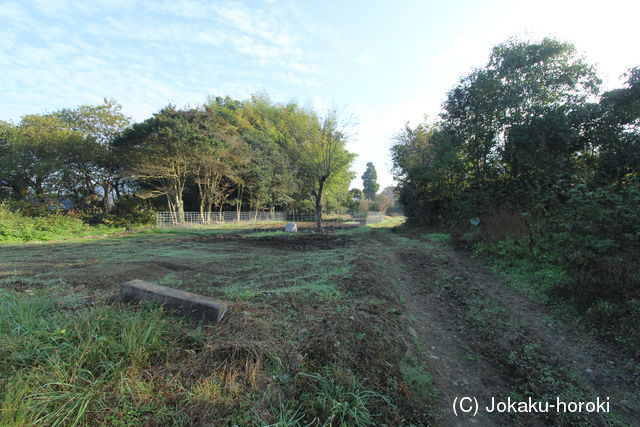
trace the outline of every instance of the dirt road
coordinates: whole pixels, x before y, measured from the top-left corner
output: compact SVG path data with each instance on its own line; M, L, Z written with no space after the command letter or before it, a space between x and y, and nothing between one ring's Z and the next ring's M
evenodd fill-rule
M411 236L379 233L375 238L389 249L385 254L388 265L399 280L407 314L413 321L413 332L428 354L429 363L439 397L441 411L440 420L443 425L508 425L513 424L544 425L548 424L635 425L640 422L640 372L634 360L616 353L583 330L555 318L547 308L529 301L510 290L488 271L466 256L451 249L446 243L426 242ZM552 408L546 413L490 413L484 408L491 407L492 397L505 401L509 398L519 401L530 399L556 404L558 399L564 402L607 400L610 404L611 413L558 413ZM458 408L459 416L455 415L453 409L454 398L476 397L479 403L479 410L476 416L465 415Z

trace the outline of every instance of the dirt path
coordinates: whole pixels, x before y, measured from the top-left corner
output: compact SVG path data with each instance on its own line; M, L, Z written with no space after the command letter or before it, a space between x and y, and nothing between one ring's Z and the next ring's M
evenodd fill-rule
M541 425L579 422L596 425L635 425L640 419L640 409L637 405L640 394L640 374L635 361L623 358L590 336L572 326L553 318L548 309L515 294L486 270L467 257L441 244L401 244L394 238L383 237L383 243L392 249L384 254L400 283L400 291L405 300L406 311L414 321L415 335L426 350L442 408L441 421L443 425L507 425L514 424ZM554 402L557 395L564 401L588 401L610 397L612 415L590 414L517 414L489 413L481 409L491 403L491 396L505 400L509 397L525 400L529 395L533 400ZM478 398L480 409L476 417L467 415L455 416L452 407L454 399L468 396Z

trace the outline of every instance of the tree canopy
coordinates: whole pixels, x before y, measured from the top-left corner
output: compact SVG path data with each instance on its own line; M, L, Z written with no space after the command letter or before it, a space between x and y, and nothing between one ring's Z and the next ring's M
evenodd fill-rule
M198 210L204 218L212 212L227 209L260 211L279 209L316 212L320 228L323 209L348 209L349 201L348 188L353 176L350 167L355 155L346 150L348 124L332 110L322 117L315 112L292 103L285 105L272 103L266 95L261 94L244 101L217 97L200 106L182 109L169 105L141 122L132 124L115 100L106 100L99 106L84 105L50 114L25 116L18 124L0 122L0 176L0 198L34 203L42 199L54 205L63 199L72 201L76 208L106 212L126 197L134 196L160 208L163 202L178 220L186 210Z
M377 182L377 173L374 165L371 161L366 164L366 170L362 176L363 186L363 192L367 200L374 200L380 186Z
M571 44L548 39L537 42L508 41L495 47L486 66L475 70L466 76L447 95L439 121L406 127L397 135L392 153L400 198L411 221L435 225L469 224L470 218L487 219L513 217L527 230L530 248L537 247L562 259L577 283L609 283L616 277L618 293L630 282L640 291L640 276L629 272L627 267L639 253L640 217L634 204L638 201L640 164L640 72L637 67L628 71L625 86L599 95L600 83L592 66L584 62Z

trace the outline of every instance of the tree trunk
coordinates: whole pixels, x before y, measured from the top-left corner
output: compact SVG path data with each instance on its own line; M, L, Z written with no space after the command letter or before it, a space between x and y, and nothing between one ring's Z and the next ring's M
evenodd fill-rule
M171 222L173 226L177 223L177 219L175 215L175 210L169 194L167 192L166 194L167 200L167 204L169 211Z
M200 213L202 224L208 223L208 221L205 215L205 202L202 198L202 195L199 206Z
M109 205L111 188L111 182L107 180L102 184L104 195L102 202L102 209L104 213L107 213L109 209Z
M244 186L240 185L238 191L238 197L236 207L237 205L237 222L240 222L241 220L242 200L242 198L244 190Z
M322 197L323 189L326 178L324 176L319 179L319 186L318 190L315 194L315 200L316 222L316 228L318 232L323 232L322 217Z
M119 199L120 197L120 188L122 184L120 179L115 179L113 183L113 189L115 194L115 200Z
M185 220L184 203L181 197L181 195L176 194L175 197L175 206L177 217L177 221L182 224Z

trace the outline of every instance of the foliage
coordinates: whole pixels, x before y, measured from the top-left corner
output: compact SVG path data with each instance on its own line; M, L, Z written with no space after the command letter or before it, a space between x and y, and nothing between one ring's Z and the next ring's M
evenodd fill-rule
M99 234L114 232L119 230L105 226L93 227L86 224L79 218L63 214L53 212L37 217L32 217L26 216L18 212L14 212L0 205L0 242L28 241L37 240L42 241L87 235L92 233Z
M366 170L362 176L363 186L363 191L364 195L367 200L375 200L376 195L379 188L379 184L377 182L377 173L374 165L371 161L366 164Z
M186 209L199 210L203 216L217 209L259 210L316 211L320 223L323 210L345 211L350 203L348 187L353 176L349 169L355 155L345 149L347 123L333 112L322 118L312 111L294 104L273 104L266 95L254 95L250 100L240 101L229 98L215 98L200 106L184 109L169 105L147 119L132 125L114 100L105 100L100 106L83 105L73 109L64 109L53 114L24 116L18 124L0 121L0 199L25 203L31 211L37 206L65 206L66 210L83 211L84 217L112 224L143 220L134 218L117 221L113 215L122 215L119 199L134 195L145 201L148 207L166 205L179 221Z
M487 236L488 225L494 217L518 217L523 224L517 232L526 234L525 254L512 256L523 256L542 251L566 271L566 278L555 285L584 293L586 299L609 298L637 298L640 286L633 268L640 256L638 248L640 219L637 215L640 141L640 69L629 70L625 87L607 92L597 98L600 82L591 66L579 57L571 44L545 39L539 42L508 41L495 47L486 66L467 75L448 93L439 122L420 124L414 128L407 126L397 137L392 152L400 199L411 222L467 229L470 218L480 218L480 227L462 235L474 241Z
M407 125L396 137L396 143L392 148L392 157L394 165L394 173L400 184L398 187L399 199L411 221L428 224L438 224L445 221L445 217L452 216L454 220L468 212L468 203L463 195L469 184L464 179L464 163L458 155L451 135L435 125L424 123L413 129ZM452 205L455 200L456 208Z
M100 203L102 212L105 213L110 209L112 200L125 185L121 176L122 160L114 148L114 141L130 124L130 119L122 111L122 106L112 99L104 99L103 104L94 106L88 105L82 105L74 109L64 109L55 114L71 129L82 134L91 146L91 150L72 164L74 173L79 174L78 178L91 184L91 190L97 198L102 198ZM101 191L96 190L100 187Z
M104 213L110 208L110 194L121 189L123 184L117 177L118 159L111 147L113 139L128 124L128 120L120 111L121 107L114 101L106 101L100 106L81 106L73 110L67 110L45 115L27 115L16 125L5 123L0 127L0 170L2 178L0 184L5 190L5 197L20 200L28 200L35 204L56 204L65 199L73 203L73 208L87 208L100 207Z
M357 211L361 210L361 204L364 200L364 195L363 191L357 188L349 189L349 200L347 204L350 211Z
M385 214L389 212L389 211L394 212L400 211L401 213L401 208L397 204L396 188L391 186L385 188L381 193L376 196L376 201L380 212Z
M640 213L637 208L640 204L640 187L636 182L623 189L610 185L591 189L584 185L578 185L563 192L561 198L544 207L553 214L543 217L536 225L541 237L540 245L556 257L572 279L569 283L572 292L580 292L592 298L599 297L632 299L640 297L640 275L636 264L640 256Z
M289 128L294 138L300 167L298 171L300 179L306 194L310 195L314 203L318 231L322 229L323 197L327 190L335 190L341 188L344 195L343 201L348 201L347 191L349 183L354 176L348 169L356 156L346 150L348 123L341 119L335 111L329 111L326 117L321 119L313 113L297 108L292 107L288 110L293 113L290 117Z

